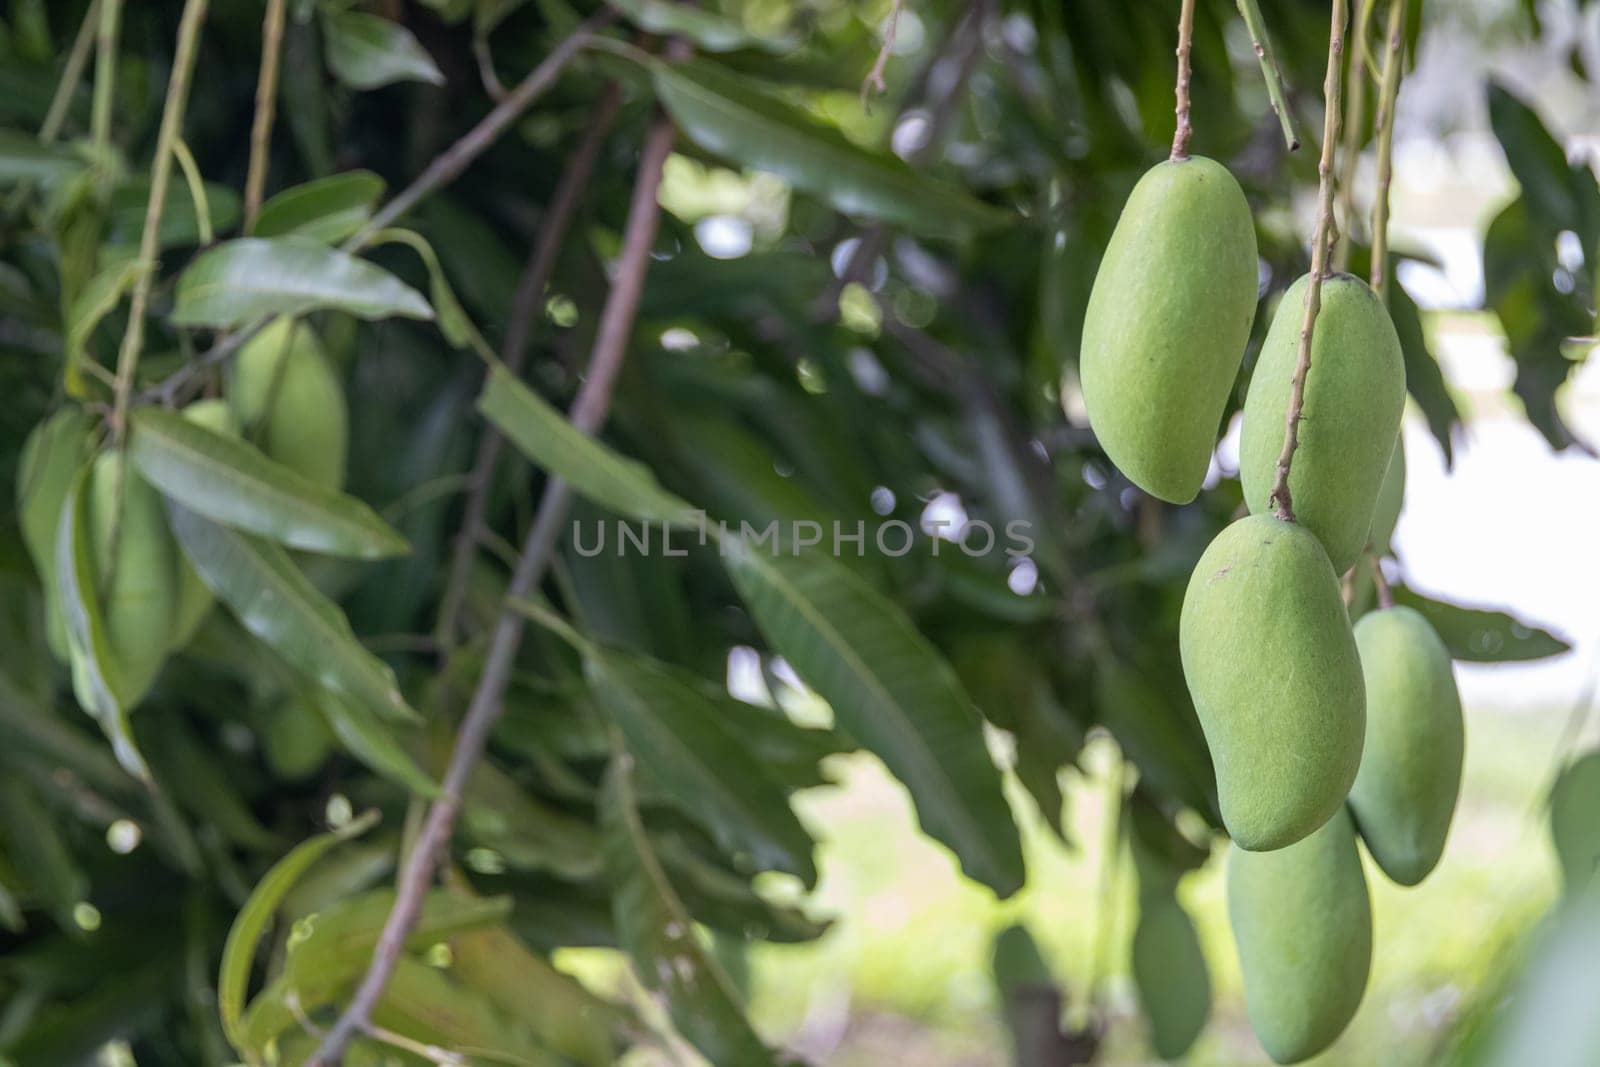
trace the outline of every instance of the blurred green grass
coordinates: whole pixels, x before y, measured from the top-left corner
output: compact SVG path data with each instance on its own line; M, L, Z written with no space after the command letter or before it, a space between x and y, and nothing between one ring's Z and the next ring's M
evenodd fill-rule
M1082 1009L1092 974L1101 973L1110 1029L1100 1063L1152 1063L1127 967L1127 943L1136 915L1131 870L1125 863L1109 897L1100 888L1108 832L1110 743L1101 739L1086 752L1087 774L1068 774L1068 821L1076 849L1067 849L1044 828L1032 803L1013 787L1009 793L1023 823L1030 877L1028 889L1006 903L959 876L950 855L917 833L905 795L872 757L850 756L831 767L843 784L801 796L801 815L823 840L816 910L839 919L823 940L808 946L762 946L751 958L751 1012L763 1033L790 1043L819 1062L842 1067L890 1062L949 1067L1009 1062L987 966L991 936L1010 922L1025 922L1067 990L1069 1009ZM1556 870L1541 809L1566 712L1554 708L1547 713L1469 711L1467 760L1461 805L1441 864L1421 887L1394 887L1369 863L1375 922L1374 972L1361 1008L1349 1031L1315 1063L1324 1067L1437 1063L1462 1015L1493 986L1556 894ZM1185 878L1180 896L1197 921L1211 966L1215 1000L1210 1024L1187 1062L1231 1067L1269 1063L1249 1032L1226 915L1223 849L1205 867Z

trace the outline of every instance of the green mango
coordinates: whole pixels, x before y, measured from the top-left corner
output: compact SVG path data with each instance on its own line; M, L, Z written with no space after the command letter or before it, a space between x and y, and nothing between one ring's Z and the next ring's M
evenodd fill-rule
M1357 773L1366 721L1361 668L1336 576L1319 542L1304 526L1259 514L1242 518L1224 529L1202 555L1187 588L1180 618L1180 650L1185 676L1214 762L1222 820L1236 843L1248 850L1281 849L1315 831L1340 808Z
M170 649L177 650L187 646L214 604L214 595L180 550L175 554L178 592ZM192 402L183 409L183 417L207 429L230 436L239 436L238 424L229 403L217 397Z
M43 588L46 616L46 639L51 652L64 663L69 659L66 627L57 590L55 540L62 510L74 479L88 458L89 438L93 423L91 416L78 407L66 407L35 427L26 440L21 453L16 482L16 500L22 536Z
M1374 860L1389 878L1400 885L1415 886L1432 871L1442 853L1460 788L1465 741L1461 703L1446 647L1425 618L1411 607L1399 606L1368 613L1353 627L1365 680L1367 726L1361 764L1349 801L1357 826Z
M344 390L321 343L310 323L279 317L243 346L235 359L228 397L236 418L248 435L268 456L320 485L333 488L343 487L348 440L348 417Z
M1248 1017L1259 1040L1275 1063L1297 1063L1323 1050L1337 1038L1356 1013L1368 980L1372 950L1371 906L1351 818L1342 806L1318 831L1293 845L1274 852L1250 852L1234 847L1230 850L1227 881L1228 911L1238 951Z
M1321 307L1313 334L1312 355L1289 484L1295 517L1319 538L1339 575L1351 568L1368 541L1379 493L1397 436L1405 401L1405 370L1397 334L1386 309L1364 280L1337 273L1323 281ZM1266 515L1285 432L1285 418L1296 364L1309 276L1302 276L1283 296L1263 344L1245 402L1240 447L1240 473L1247 505L1253 513Z
M1085 313L1078 375L1089 420L1109 459L1137 486L1156 497L1176 504L1195 498L1207 473L1224 412L1246 347L1256 309L1259 271L1253 218L1241 188L1224 166L1208 158L1158 163L1140 179L1123 210L1098 270Z
M1135 840L1134 855L1139 877L1139 915L1131 943L1131 970L1138 996L1149 1026L1150 1044L1162 1060L1177 1060L1189 1050L1205 1026L1210 1011L1211 989L1206 961L1193 921L1175 897L1178 873L1141 849Z
M1596 884L1596 872L1600 870L1600 750L1582 755L1564 769L1552 788L1549 800L1551 834L1562 872L1565 892L1572 897Z
M1379 556L1390 555L1392 538L1402 510L1406 476L1406 460L1402 434L1396 438L1375 506L1368 541Z
M335 737L318 711L303 700L291 697L265 716L260 728L260 739L264 757L276 776L283 780L294 781L306 778L323 765L333 752Z
M108 640L131 706L150 688L168 651L177 602L176 547L166 523L160 495L130 468L125 470L121 453L108 450L96 458L90 477L88 506L90 529L93 539L96 582L100 592ZM118 482L121 495L120 516L117 509Z

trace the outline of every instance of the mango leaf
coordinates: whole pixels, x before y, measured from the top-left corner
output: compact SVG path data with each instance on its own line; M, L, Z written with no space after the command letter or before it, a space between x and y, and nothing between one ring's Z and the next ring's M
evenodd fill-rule
M684 37L706 52L724 52L753 49L774 53L788 52L798 46L798 40L791 34L767 35L752 32L729 17L703 9L661 0L609 0L611 6L620 11L638 28L658 35Z
M309 181L282 191L263 203L251 235L264 238L297 235L333 245L357 232L371 217L376 203L385 190L385 180L370 171L356 170Z
M1395 603L1410 606L1422 614L1438 633L1454 659L1466 662L1516 662L1534 660L1567 652L1572 648L1565 640L1536 625L1525 623L1510 614L1496 610L1467 607L1439 600L1397 584L1392 590Z
M507 929L496 927L459 934L450 939L452 959L451 974L465 987L479 993L508 1016L522 1021L543 1044L584 1067L609 1067L616 1062L616 1040L613 1035L630 1025L629 1015L620 1008L600 998L529 949Z
M438 257L430 243L417 232L400 228L390 228L373 235L368 244L374 246L384 243L401 243L413 249L423 261L429 276L430 298L436 314L440 331L451 345L457 348L472 347L479 352L492 353L458 300L443 271Z
M74 933L80 930L73 914L75 907L89 897L91 887L88 878L78 866L62 837L58 823L40 803L32 788L8 768L0 778L0 845L4 845L4 857L24 876L36 899L48 907L62 930ZM20 923L20 910L15 917Z
M108 256L104 266L95 274L77 295L68 313L64 346L66 388L70 396L82 397L88 394L88 385L82 365L91 358L87 346L100 322L117 308L126 294L145 270L147 266L132 258L113 258Z
M244 627L307 676L389 718L417 720L417 713L408 706L389 667L360 644L340 609L309 582L282 547L213 522L177 503L168 501L169 523L184 553L205 584L230 608Z
M897 157L855 146L834 128L823 125L790 104L766 92L761 83L706 61L695 60L679 64L653 63L651 69L659 99L687 136L704 150L746 167L772 172L801 191L816 196L843 213L876 219L930 236L959 237L1005 223L1008 214L978 202L959 189L927 177Z
M241 438L219 433L171 411L145 407L133 413L130 454L144 477L170 499L214 521L308 551L367 559L387 558L409 552L409 544L361 501L312 481L273 460Z
M298 1026L293 1002L301 1013L310 1013L334 1001L365 971L393 905L395 890L381 887L344 900L297 921L282 970L250 1003L242 1025L241 1037L248 1049L258 1050L287 1029ZM417 922L407 939L407 947L418 952L457 934L496 925L509 917L512 902L506 897L474 899L460 897L445 890L434 890L426 896Z
M197 257L178 278L172 320L176 325L230 329L274 314L299 315L321 308L334 308L368 320L397 316L429 321L434 314L421 294L380 267L301 234L270 238L242 238L220 244Z
M690 505L660 487L653 474L645 465L619 455L573 426L566 418L498 363L491 368L477 407L527 458L568 482L577 493L619 514L647 521L688 522L693 510Z
M361 703L329 691L321 691L311 696L311 701L343 748L367 767L423 798L434 799L440 794L440 787L417 763L386 723Z
M1419 312L1413 300L1401 285L1396 284L1389 287L1389 307L1404 358L1407 391L1422 410L1432 434L1441 446L1447 467L1453 463L1452 428L1461 423L1461 415L1449 390L1438 361L1428 347Z
M334 831L316 836L298 845L272 867L252 891L235 918L224 944L217 986L218 1008L224 1031L233 1047L242 1053L248 1048L244 1023L244 1007L256 949L280 903L299 878L335 845L362 834L378 820L377 812L371 812Z
M82 708L96 719L107 738L120 765L142 781L150 781L149 770L135 742L128 722L126 692L110 644L96 589L91 530L88 518L90 467L85 467L79 474L63 508L56 536L56 563L58 591L71 654L74 689Z
M951 668L901 611L846 568L824 557L769 555L741 540L727 539L723 545L724 562L733 583L771 645L831 705L843 730L877 755L909 789L923 829L955 851L964 872L1006 898L1025 880L1018 833L1001 789L1001 777L987 753L981 721Z
M700 943L694 923L666 875L646 833L632 785L633 756L623 750L614 757L603 788L601 820L614 917L620 940L633 962L636 974L646 987L665 996L676 1027L713 1063L757 1067L777 1062L749 1024L738 994L726 974Z
M402 956L394 974L372 1015L377 1026L405 1036L424 1045L461 1051L473 1063L494 1064L513 1064L519 1067L565 1067L565 1061L550 1054L519 1021L502 1016L486 997L453 981L448 974L408 956Z
M463 796L461 822L465 834L475 843L494 850L511 868L546 871L573 882L598 876L602 865L601 848L591 823L569 816L537 799L493 763L485 761L474 771Z
M369 90L400 81L417 81L443 86L445 79L437 66L408 29L393 21L359 11L344 11L326 16L323 21L328 67L342 83L359 90Z
M107 222L106 243L132 254L140 243L150 192L149 177L141 176L122 184L111 195ZM194 246L201 243L205 229L191 189L185 183L173 182L168 189L158 236L160 249ZM205 183L202 187L212 232L225 232L236 226L240 215L240 197L226 185Z
M585 669L600 703L619 728L640 770L665 791L684 814L704 825L722 849L736 857L744 853L758 870L780 870L798 877L808 886L815 884L816 872L812 856L813 841L789 806L784 789L718 721L719 708L701 690L696 677L651 660L590 646L585 653Z
M1501 85L1491 81L1488 87L1488 108L1491 126L1534 217L1551 221L1558 228L1576 227L1582 212L1565 152L1534 111Z

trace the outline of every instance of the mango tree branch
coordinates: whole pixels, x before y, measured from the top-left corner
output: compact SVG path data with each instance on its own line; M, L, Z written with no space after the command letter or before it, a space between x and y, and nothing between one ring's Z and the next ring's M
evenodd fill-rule
M1191 110L1191 56L1195 0L1182 0L1178 31L1178 41L1176 50L1177 68L1175 83L1175 130L1170 157L1174 161L1186 160L1189 156L1188 147L1193 132L1190 114Z
M207 0L187 0L180 23L176 48L152 166L151 184L139 249L140 270L131 295L128 322L119 351L114 391L112 431L120 443L123 439L132 385L144 339L144 315L156 270L159 247L159 231L171 175L175 144L179 139L188 97L200 30L207 10ZM117 8L116 0L109 0L107 10Z
M1254 51L1259 61L1272 109L1278 117L1287 148L1290 152L1299 150L1300 142L1294 130L1284 78L1275 58L1268 33L1257 0L1237 0L1237 6L1250 35Z
M250 152L244 200L243 232L249 233L253 228L261 206L269 160L271 134L274 122L279 69L281 56L286 0L267 0L262 29L262 51L256 93Z
M118 41L122 0L104 0L100 5L96 36L96 65L91 118L91 138L97 146L103 147L109 143L115 91Z
M307 1067L336 1067L351 1039L366 1028L396 966L453 831L466 785L498 718L524 628L524 616L508 607L501 611L492 636L484 669L459 729L438 800L433 803L398 880L395 903L387 919L369 967L352 1000L309 1061ZM594 434L605 421L632 331L659 221L658 191L664 165L676 133L669 119L659 114L646 133L613 284L601 314L588 374L568 415L573 424L586 433ZM549 565L566 513L571 491L563 480L551 476L506 593L508 602L528 598L535 590Z
M590 118L588 129L566 164L541 222L539 235L518 282L502 348L502 360L507 369L517 375L525 364L535 322L544 306L543 296L580 202L589 185L599 153L612 128L621 104L621 86L613 81L604 91ZM440 606L435 634L441 648L447 651L454 645L471 569L486 518L488 500L504 439L492 425L485 426L469 477L469 491Z
M1392 171L1393 132L1397 99L1402 75L1406 0L1391 0L1387 30L1388 36L1383 68L1380 96L1375 121L1377 143L1376 186L1372 210L1370 284L1380 300L1387 304L1389 245L1388 237L1389 199Z
M1269 499L1279 520L1294 521L1294 516L1289 479L1293 456L1298 444L1298 430L1303 407L1306 381L1310 367L1315 321L1320 310L1322 282L1328 269L1329 249L1333 231L1334 159L1340 131L1342 67L1347 0L1333 0L1328 58L1324 87L1325 108L1323 138L1319 166L1318 212L1312 242L1312 260L1305 301L1305 310L1297 351L1297 361L1291 384L1291 396L1286 410L1284 443L1276 464L1276 477Z

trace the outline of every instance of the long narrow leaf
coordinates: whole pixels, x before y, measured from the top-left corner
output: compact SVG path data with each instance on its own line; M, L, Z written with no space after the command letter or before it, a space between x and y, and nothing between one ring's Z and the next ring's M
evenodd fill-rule
M726 974L700 943L693 921L668 879L646 833L632 786L632 756L622 751L613 760L604 785L601 816L608 870L612 884L614 918L623 947L629 952L642 983L665 996L677 1028L713 1063L757 1067L777 1062L749 1024L738 995Z
M171 500L209 519L304 550L367 559L390 557L408 552L408 543L360 500L318 484L274 461L241 438L216 432L176 413L149 408L135 412L129 452L145 478Z
M693 510L690 505L660 487L651 471L641 463L622 457L576 428L551 406L500 365L491 369L478 407L530 460L566 480L579 494L619 514L647 521L687 522Z
M389 717L414 720L419 718L405 701L391 669L360 644L340 609L305 578L282 547L218 524L177 504L169 501L169 521L186 557L204 582L232 611L244 627L295 667L323 685L344 694Z
M987 753L981 721L952 669L898 608L841 565L820 556L767 555L742 541L729 539L724 545L724 562L737 589L771 644L830 705L847 733L877 754L910 791L923 829L955 851L965 872L1004 897L1020 889L1025 875L1018 834L1001 789L1001 777Z

